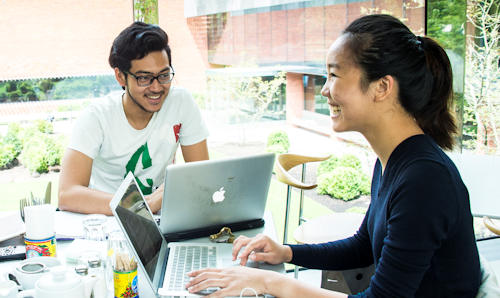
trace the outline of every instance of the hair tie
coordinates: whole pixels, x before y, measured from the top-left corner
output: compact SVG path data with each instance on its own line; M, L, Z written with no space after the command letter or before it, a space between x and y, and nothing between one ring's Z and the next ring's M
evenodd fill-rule
M423 38L420 36L415 36L415 37L410 39L410 42L414 44L417 48L419 51L423 51Z

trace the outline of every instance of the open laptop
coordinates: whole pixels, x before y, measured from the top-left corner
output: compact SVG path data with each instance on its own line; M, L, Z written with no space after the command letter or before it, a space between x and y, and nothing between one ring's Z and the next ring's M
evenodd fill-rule
M209 243L167 243L157 225L140 189L137 185L133 175L130 171L111 200L110 206L113 213L126 238L138 264L146 274L147 279L155 294L162 296L198 296L189 293L184 287L188 280L186 273L193 270L208 267L225 267L233 265L230 258L231 252L231 245L213 245ZM223 254L226 258L224 261L222 257ZM209 294L204 292L199 294Z
M183 286L189 281L186 273L195 270L208 267L214 267L221 268L236 265L232 260L232 244L221 244L182 242L167 242L160 231L139 187L130 171L111 200L110 206L113 213L128 242L129 246L155 295L164 296L196 296L209 294L213 289L193 294L189 293ZM262 263L257 263L249 261L246 266L254 267L281 272L283 267Z
M160 222L160 229L168 240L178 240L202 237L219 232L221 227L228 226L234 231L259 227L263 225L263 219L275 155L271 153L261 154L234 158L210 160L168 166L166 170Z

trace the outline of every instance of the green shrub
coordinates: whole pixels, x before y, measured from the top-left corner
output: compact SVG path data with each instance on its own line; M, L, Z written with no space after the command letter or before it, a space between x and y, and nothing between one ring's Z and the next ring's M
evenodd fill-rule
M266 149L267 152L272 152L278 154L287 153L290 145L288 136L286 132L279 130L281 131L276 131L269 134Z
M37 134L40 133L40 132L36 126L35 125L31 125L27 127L26 127L22 130L20 132L18 136L22 143L24 148L26 143Z
M20 157L21 161L26 168L32 173L36 172L41 173L48 172L49 166L59 165L64 151L64 147L65 139L60 137L56 140L56 136L35 131L30 137L25 139L24 145L24 149Z
M17 155L14 144L6 143L4 141L0 139L0 169L6 168L10 167L8 166L13 163Z
M318 177L318 185L317 189L320 194L327 194L335 198L341 199L347 201L354 199L360 196L361 173L355 169L350 167L343 167L341 166L336 168L331 172L325 173Z
M8 94L4 91L0 91L0 102L6 102L8 98Z
M15 154L14 158L15 157L16 157L21 153L23 146L22 142L20 138L20 137L22 130L21 126L17 123L10 123L8 127L7 132L2 141L6 144L11 144L13 147Z
M326 160L321 162L318 167L317 172L317 177L321 176L323 174L331 172L337 167L340 166L340 160L339 158L335 156L331 156L330 158Z
M353 168L359 171L362 171L362 166L361 162L357 156L350 154L346 154L341 157L333 156L332 155L329 159L322 162L320 164L317 171L317 177L325 173L330 172L334 169L340 166Z
M347 201L357 198L361 195L366 195L370 193L370 181L368 176L363 171L361 161L355 155L347 154L341 157L333 156L319 164L317 172L317 192L321 194L327 194L333 197Z
M367 195L371 193L371 182L367 174L362 173L361 178L360 187L360 191L362 195Z
M346 154L342 156L339 161L339 166L350 167L360 171L362 171L362 166L361 162L359 158L352 154Z
M266 148L266 152L274 153L276 154L280 154L287 153L287 151L284 147L284 146L280 144L277 144L269 146Z
M13 92L17 90L17 83L13 81L9 81L11 82L8 82L6 86L6 90L9 92Z
M46 133L53 133L54 130L53 125L52 123L46 120L35 120L35 126L39 132Z

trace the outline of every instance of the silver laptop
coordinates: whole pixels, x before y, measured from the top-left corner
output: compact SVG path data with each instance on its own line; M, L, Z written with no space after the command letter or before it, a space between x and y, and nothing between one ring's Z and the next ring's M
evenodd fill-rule
M233 265L231 258L232 247L230 244L214 245L207 243L167 243L160 231L152 214L144 199L143 195L136 183L133 175L130 171L111 200L110 206L113 213L125 235L131 249L155 294L162 296L196 296L208 294L211 290L198 293L200 295L193 295L183 287L188 281L187 272L208 267L225 267Z
M187 238L195 238L218 232L221 226L230 226L233 231L259 227L254 225L259 221L263 224L262 218L264 213L275 157L273 153L255 155L233 158L202 161L168 166L166 170L160 222L160 229L168 239L177 239L168 235L182 234L186 231L200 231Z

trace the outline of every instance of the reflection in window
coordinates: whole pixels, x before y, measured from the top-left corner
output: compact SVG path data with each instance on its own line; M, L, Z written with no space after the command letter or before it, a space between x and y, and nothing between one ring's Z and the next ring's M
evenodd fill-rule
M327 101L327 98L321 95L321 90L327 79L323 76L311 75L304 75L304 110L313 112L325 115L329 115L329 109Z

